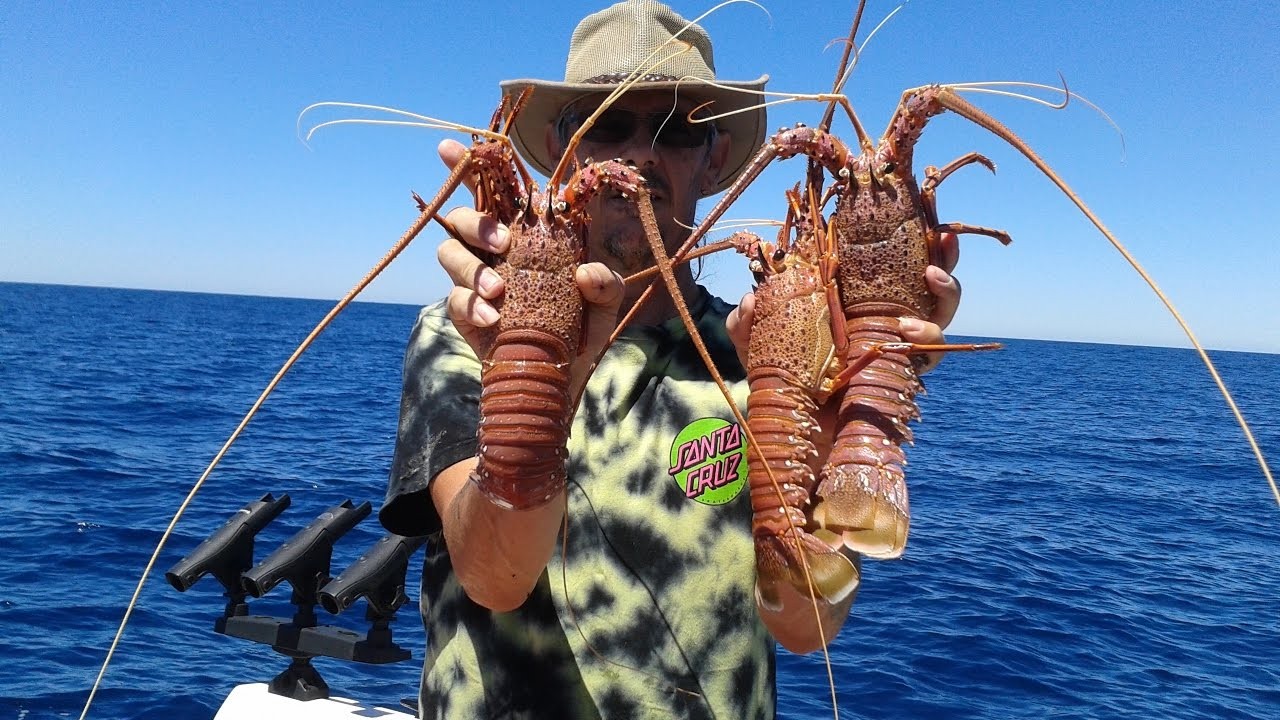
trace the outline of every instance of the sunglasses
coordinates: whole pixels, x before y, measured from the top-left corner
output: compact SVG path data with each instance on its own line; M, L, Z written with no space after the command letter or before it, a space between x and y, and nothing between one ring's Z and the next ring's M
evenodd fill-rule
M717 133L714 124L709 122L691 123L681 111L669 112L638 113L619 109L606 109L594 122L582 138L593 143L608 145L620 144L632 138L638 127L644 127L657 145L669 148L687 149L700 147L712 141ZM591 113L572 112L562 116L563 130L568 131L579 126ZM573 132L562 132L562 138L567 138Z

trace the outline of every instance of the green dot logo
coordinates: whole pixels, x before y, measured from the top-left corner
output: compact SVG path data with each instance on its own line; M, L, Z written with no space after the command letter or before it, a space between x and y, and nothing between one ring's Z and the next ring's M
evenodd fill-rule
M740 493L746 483L744 435L739 425L720 418L702 418L689 424L676 437L671 445L669 473L688 499L709 505L720 505L730 502Z

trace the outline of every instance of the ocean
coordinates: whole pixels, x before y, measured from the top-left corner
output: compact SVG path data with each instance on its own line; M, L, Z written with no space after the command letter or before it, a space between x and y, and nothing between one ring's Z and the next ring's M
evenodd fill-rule
M913 520L910 544L902 560L864 563L861 593L831 655L842 718L1280 718L1280 511L1237 426L1194 353L1180 349L1012 340L1002 352L950 357L929 376L909 469ZM332 303L325 301L0 283L0 718L77 717L140 573L176 506L277 368ZM326 509L347 499L380 506L394 442L403 347L418 308L358 302L302 358L197 496L154 571L90 714L102 718L210 718L234 684L267 681L287 664L270 649L215 634L211 625L222 609L221 587L210 577L180 595L161 574L242 506L266 493L291 495L293 506L258 536L258 560ZM414 603L398 614L393 634L415 657L395 666L361 666L315 661L334 693L390 706L415 694L424 642ZM1212 355L1268 455L1280 459L1280 355L1216 352ZM826 672L820 655L800 657L779 651L779 715L784 718L832 718ZM334 549L334 572L346 567L383 534L372 516L350 532ZM289 615L288 593L279 590L250 605L255 613ZM335 619L320 611L322 622L362 627L363 603ZM416 601L419 558L410 562L409 592Z

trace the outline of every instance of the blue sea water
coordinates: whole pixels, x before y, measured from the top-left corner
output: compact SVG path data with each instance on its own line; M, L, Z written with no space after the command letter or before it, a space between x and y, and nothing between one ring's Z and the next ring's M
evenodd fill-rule
M913 522L909 549L900 561L868 562L854 613L830 652L842 718L1280 718L1280 511L1235 424L1195 355L1187 350L1017 340L1003 352L950 358L930 376L909 469ZM319 301L0 283L0 718L76 717L142 569L175 508L277 367L331 304ZM403 346L417 308L357 303L306 354L198 495L156 568L95 703L93 718L211 717L232 685L267 680L285 665L273 651L211 632L224 600L211 578L179 595L159 575L245 503L267 492L291 494L294 506L259 535L259 558L328 507L347 499L381 501L394 439ZM396 638L416 654L408 664L374 667L316 660L335 693L389 705L415 693L424 639L412 604L393 625ZM1280 355L1213 353L1265 450L1280 458ZM779 659L779 712L784 719L833 717L822 657L782 654ZM371 518L351 532L333 552L336 573L382 535ZM252 605L256 613L288 615L287 593L279 590ZM360 609L326 621L360 627Z

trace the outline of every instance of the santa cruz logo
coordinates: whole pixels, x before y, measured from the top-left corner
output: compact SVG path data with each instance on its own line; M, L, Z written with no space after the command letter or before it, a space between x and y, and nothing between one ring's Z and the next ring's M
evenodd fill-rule
M746 469L743 434L739 425L719 418L703 418L690 423L675 438L671 447L669 473L688 498L709 505L721 505L733 500L746 484Z

